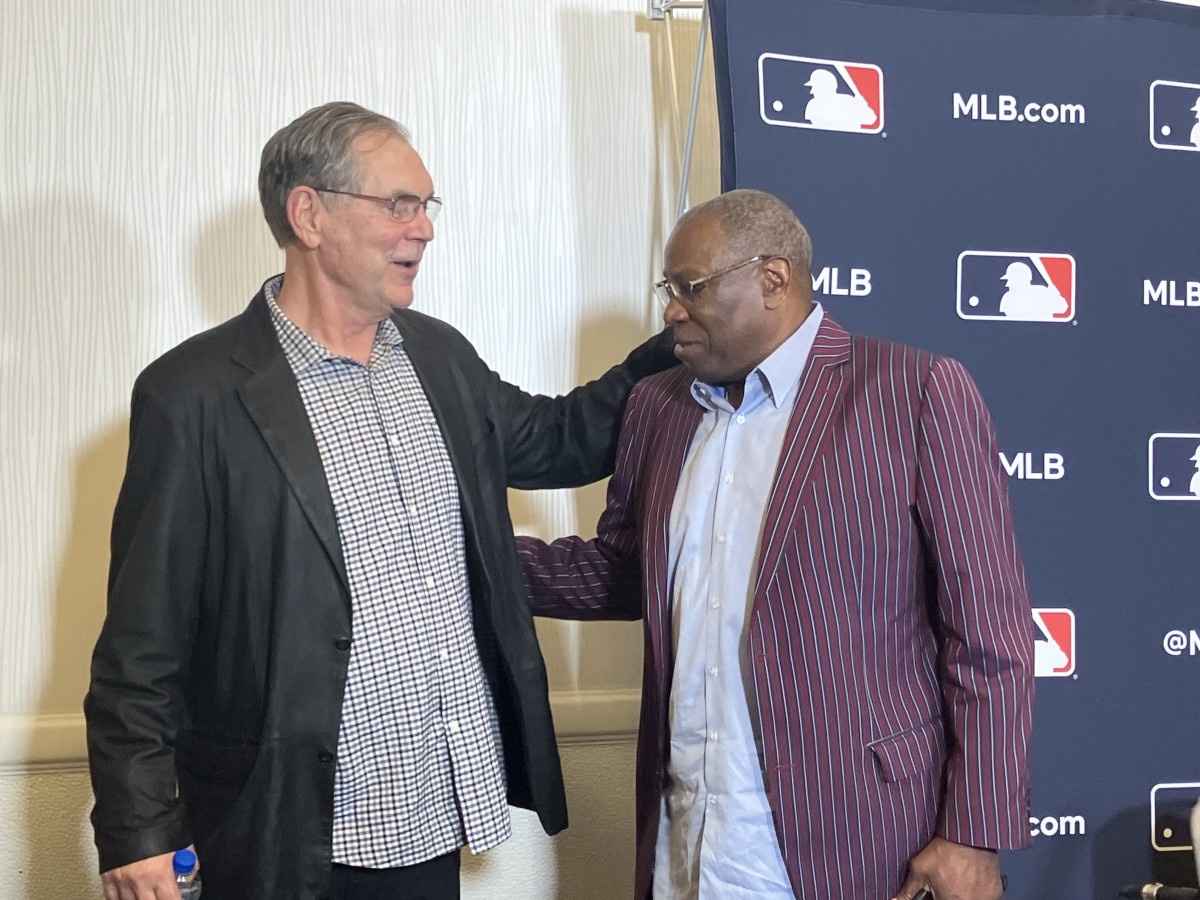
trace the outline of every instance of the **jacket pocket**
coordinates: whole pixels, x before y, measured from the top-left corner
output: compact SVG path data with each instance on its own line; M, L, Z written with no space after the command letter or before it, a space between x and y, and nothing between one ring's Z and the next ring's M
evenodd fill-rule
M186 732L179 735L176 745L177 767L182 771L202 781L239 785L245 781L258 755L259 746L258 742Z
M205 839L224 821L239 799L258 757L259 747L258 743L188 733L180 735L176 745L176 767L179 790L196 840Z
M931 771L944 755L945 739L943 725L940 719L927 722L912 729L871 742L868 746L878 765L880 777L884 782L893 783Z

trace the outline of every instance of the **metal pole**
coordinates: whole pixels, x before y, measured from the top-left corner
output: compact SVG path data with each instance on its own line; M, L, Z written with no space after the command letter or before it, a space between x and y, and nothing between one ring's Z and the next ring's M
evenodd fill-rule
M691 158L697 122L699 99L709 21L709 10L706 2L703 6L691 100L689 123L686 138L677 211L677 220L687 209L688 190L690 177Z

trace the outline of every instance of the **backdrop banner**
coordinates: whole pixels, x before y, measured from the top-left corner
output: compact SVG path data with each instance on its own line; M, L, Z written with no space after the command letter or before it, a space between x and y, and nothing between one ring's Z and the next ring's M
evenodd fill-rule
M1032 592L1037 674L1030 851L1003 857L1012 899L1103 900L1131 881L1197 885L1187 817L1200 794L1200 9L1153 1L872 2L865 0L711 0L725 187L765 188L790 203L813 235L815 293L834 317L853 331L887 337L957 357L972 371L995 416Z

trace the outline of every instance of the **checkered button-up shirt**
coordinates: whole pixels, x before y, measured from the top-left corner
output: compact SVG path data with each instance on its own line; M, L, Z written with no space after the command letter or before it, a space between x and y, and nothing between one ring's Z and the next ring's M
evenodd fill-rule
M353 630L338 747L334 802L333 861L347 865L381 868L411 865L452 851L467 843L476 854L499 844L511 834L497 717L475 644L457 484L443 437L393 321L380 323L368 365L332 354L285 317L276 302L281 276L265 285L271 315L310 419L331 492L351 591Z

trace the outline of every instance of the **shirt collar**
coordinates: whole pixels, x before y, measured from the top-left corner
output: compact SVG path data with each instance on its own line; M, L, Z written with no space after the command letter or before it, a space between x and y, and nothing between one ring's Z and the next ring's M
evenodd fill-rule
M774 351L747 376L747 380L758 378L765 394L769 397L776 408L782 406L799 381L808 359L824 314L823 308L820 303L814 303L813 309L800 326ZM725 398L724 387L707 384L697 379L692 383L691 392L696 402L706 409L715 410L714 398Z
M284 276L280 274L270 279L262 286L276 330L280 338L285 355L294 372L298 373L326 361L339 358L289 319L278 305L277 298ZM385 352L403 344L403 338L394 322L389 317L379 324L373 344L371 359L372 364Z

